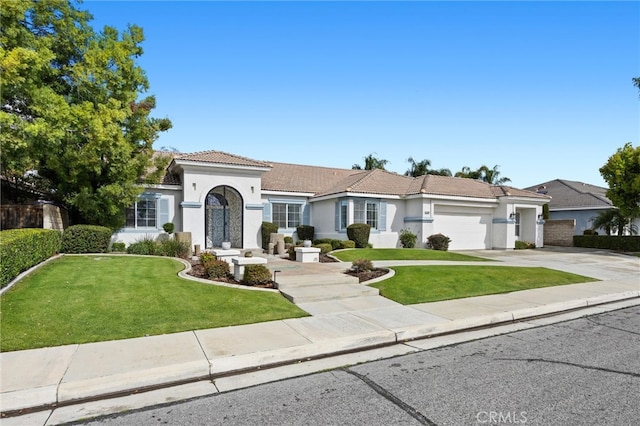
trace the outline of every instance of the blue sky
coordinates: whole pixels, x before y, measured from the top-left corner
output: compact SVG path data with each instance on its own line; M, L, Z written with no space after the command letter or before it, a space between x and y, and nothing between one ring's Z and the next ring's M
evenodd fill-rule
M617 149L629 141L638 146L640 133L640 96L630 80L640 76L640 2L456 2L336 2L105 1L89 0L79 6L93 13L95 29L107 24L122 30L129 23L142 27L146 38L139 64L146 72L158 105L153 116L171 118L174 128L160 136L154 147L172 147L183 153L215 149L260 160L348 168L370 154L389 161L386 169L403 174L408 168L407 158L429 159L433 168L448 168L454 173L463 167L498 166L502 176L511 177L511 185L522 188L558 178L607 186L597 171Z

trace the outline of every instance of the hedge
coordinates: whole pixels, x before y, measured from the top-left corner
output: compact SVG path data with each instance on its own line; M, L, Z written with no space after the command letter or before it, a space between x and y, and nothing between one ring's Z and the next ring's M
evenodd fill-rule
M314 239L315 231L315 227L310 225L300 225L296 227L296 228L298 240L308 240L312 241Z
M347 233L348 239L354 241L356 248L366 248L368 244L370 233L370 225L363 223L355 223L347 226Z
M61 232L56 230L42 229L26 229L1 230L0 235L0 287L4 287L22 272L60 252L62 240Z
M573 235L573 243L574 247L605 249L627 252L640 252L640 236L624 236L602 235Z
M278 227L275 223L267 222L262 222L261 230L262 242L262 248L267 251L269 246L270 241L270 237L271 233L278 233Z
M106 227L91 225L73 225L64 230L62 241L62 253L104 253L108 252L109 247L112 234L112 230Z

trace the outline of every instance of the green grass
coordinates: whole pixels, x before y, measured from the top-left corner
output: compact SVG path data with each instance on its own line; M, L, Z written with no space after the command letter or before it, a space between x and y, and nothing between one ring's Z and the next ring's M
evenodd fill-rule
M537 288L576 283L596 281L596 279L574 274L538 267L480 266L455 265L451 266L433 265L435 266L412 266L392 267L396 274L392 278L373 284L372 287L378 288L383 296L402 304L413 304L501 293Z
M68 256L53 261L37 270L3 295L0 301L0 350L6 351L129 338L290 318L307 316L307 314L277 293L243 290L189 281L175 275L185 266L176 259L127 256Z
M342 261L349 262L358 259L368 259L373 261L380 260L428 260L451 261L491 261L487 259L447 251L431 250L423 249L354 249L336 251L331 254Z

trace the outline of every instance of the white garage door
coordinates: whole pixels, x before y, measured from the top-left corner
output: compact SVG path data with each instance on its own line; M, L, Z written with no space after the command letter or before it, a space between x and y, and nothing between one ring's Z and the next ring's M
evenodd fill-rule
M491 223L492 225L492 214L490 209L447 206L435 206L434 225L434 233L441 233L447 236L451 239L449 246L449 250L486 249L490 249L492 246Z

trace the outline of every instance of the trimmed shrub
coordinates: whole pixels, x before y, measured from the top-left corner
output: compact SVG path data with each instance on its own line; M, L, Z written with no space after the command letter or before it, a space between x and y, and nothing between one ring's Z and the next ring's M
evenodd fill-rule
M406 229L402 229L399 234L399 238L401 245L402 243L403 248L414 248L416 244L417 240L417 235L411 232L410 230Z
M356 272L357 273L370 271L374 269L374 267L372 261L368 259L357 259L352 262L352 270Z
M189 246L187 242L175 240L176 239L165 239L156 243L155 252L156 255L163 256L185 258L189 255Z
M126 244L123 242L114 242L111 247L111 251L114 252L125 252L126 250Z
M230 269L229 265L226 261L220 260L212 260L206 263L205 269L207 274L210 279L217 279L226 278L230 276Z
M0 288L5 286L22 272L60 252L62 243L62 236L61 231L45 229L28 229L26 228L0 231Z
M339 249L341 246L342 240L326 238L322 239L319 239L313 240L313 244L316 245L323 244L327 244L331 245L333 251L334 250Z
M306 225L299 225L296 229L297 231L297 235L299 240L309 240L313 241L315 232L315 228L314 226Z
M291 260L295 261L296 260L296 256L295 247L297 247L293 245L288 248L288 256L289 260Z
M515 248L516 250L531 249L535 249L535 244L530 242L517 240L515 243Z
M322 243L320 244L316 244L312 247L319 248L320 248L321 252L321 253L325 254L330 252L332 251L332 247L331 244L326 243Z
M173 223L169 222L166 223L162 225L164 231L168 233L168 234L172 234L175 228L175 226Z
M247 285L252 285L266 284L270 283L272 279L271 271L264 265L260 264L255 264L253 265L246 265L244 270L244 274L242 282Z
M157 246L155 241L149 236L146 236L141 239L134 242L127 247L127 254L144 255L155 255L157 251Z
M605 249L626 252L640 252L640 236L624 236L602 235L573 235L573 243L574 247Z
M427 247L435 250L448 251L448 247L450 242L451 242L450 238L440 233L439 234L435 234L428 237L427 242Z
M293 244L293 237L289 236L285 236L284 239L285 244Z
M366 248L369 240L370 232L370 225L363 223L357 223L347 226L347 235L349 239L355 242L355 248Z
M343 249L350 249L355 248L355 242L351 240L343 240L342 242L341 240L340 248Z
M270 222L262 222L261 230L262 242L262 248L267 251L269 246L270 240L270 235L273 233L277 233L279 227L275 224Z
M212 253L208 252L202 252L200 255L199 260L200 258L200 262L206 269L206 265L211 262L215 260L216 260L216 256Z
M66 253L104 253L108 252L109 247L112 234L112 230L106 227L91 225L74 225L65 229L63 235L61 252Z

